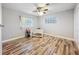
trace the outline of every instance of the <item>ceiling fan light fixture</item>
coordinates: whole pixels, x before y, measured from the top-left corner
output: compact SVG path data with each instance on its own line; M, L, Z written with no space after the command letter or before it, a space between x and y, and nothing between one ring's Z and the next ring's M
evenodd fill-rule
M38 12L38 15L41 16L45 13L42 12Z
M48 7L49 3L40 3L36 5L38 6L37 7L35 11L36 13L37 11L38 16L41 16L47 13L48 9Z

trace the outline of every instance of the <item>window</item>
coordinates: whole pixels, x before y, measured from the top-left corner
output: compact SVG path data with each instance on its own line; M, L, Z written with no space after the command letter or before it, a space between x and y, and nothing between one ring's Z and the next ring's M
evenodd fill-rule
M47 24L52 23L56 23L56 17L50 16L49 16L45 18L45 23Z
M33 19L30 17L20 16L20 26L23 28L31 27L29 28L33 27Z

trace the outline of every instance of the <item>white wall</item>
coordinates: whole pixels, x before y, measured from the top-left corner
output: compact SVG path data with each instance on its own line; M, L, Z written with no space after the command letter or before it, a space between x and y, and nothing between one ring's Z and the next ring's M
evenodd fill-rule
M20 29L20 25L19 22L20 24L19 16L22 16L20 15L28 17L32 17L34 21L34 27L37 27L37 17L32 15L27 14L17 11L6 8L3 7L2 10L2 15L4 27L2 33L3 33L2 36L2 41L6 40L12 37L17 37L15 36L23 35L24 34L22 30Z
M37 16L37 27L40 28L41 27L40 24L41 16Z
M74 38L79 45L79 4L77 4L74 11Z
M57 13L53 13L50 15L44 16L40 18L41 17L37 17L32 15L27 14L17 11L6 8L2 8L2 14L3 18L2 16L3 20L3 24L5 25L2 32L3 33L2 36L2 40L6 40L12 37L19 36L19 35L23 35L24 34L20 28L19 21L20 23L19 18L18 16L22 16L20 15L24 16L22 15L29 17L33 17L34 21L34 26L35 28L39 27L43 28L45 33L54 34L63 36L71 38L75 37L74 36L74 14L73 10L70 10ZM48 17L49 16L55 16L57 20L57 23L55 24L45 24L45 22L44 22L46 17Z
M1 27L0 28L0 55L2 52L2 44L1 40L2 38ZM2 6L0 2L0 24L2 24Z
M45 33L54 34L54 35L58 35L66 37L73 38L74 36L74 10L69 10L65 11L57 13L53 13L50 15L42 16L41 19L40 23L42 24L40 24L41 28L43 28ZM45 18L49 16L55 16L57 21L57 23L53 24L45 24Z

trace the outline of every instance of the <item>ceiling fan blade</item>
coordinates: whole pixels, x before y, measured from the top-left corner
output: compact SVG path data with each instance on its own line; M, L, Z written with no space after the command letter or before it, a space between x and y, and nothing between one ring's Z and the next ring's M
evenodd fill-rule
M44 9L44 11L48 11L48 9Z
M48 3L46 3L46 5L51 5Z
M37 10L32 11L35 12L37 12Z
M46 12L42 12L45 14L46 14Z

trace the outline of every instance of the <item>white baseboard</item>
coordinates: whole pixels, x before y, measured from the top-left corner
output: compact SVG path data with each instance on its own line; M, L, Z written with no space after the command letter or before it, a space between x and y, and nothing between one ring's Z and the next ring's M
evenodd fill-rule
M75 40L71 38L70 38L57 35L50 34L46 33L43 33L43 34L52 36L62 38L70 40ZM18 37L11 38L7 40L2 41L2 43L3 43L14 40L24 37L24 35L20 35L22 36L16 36Z
M3 43L14 40L24 37L24 35L20 36L19 36L12 38L11 38L7 40L2 41L2 43Z
M49 33L44 33L44 34L52 36L61 38L71 40L75 41L73 40L75 39L71 38L58 35L48 34Z

